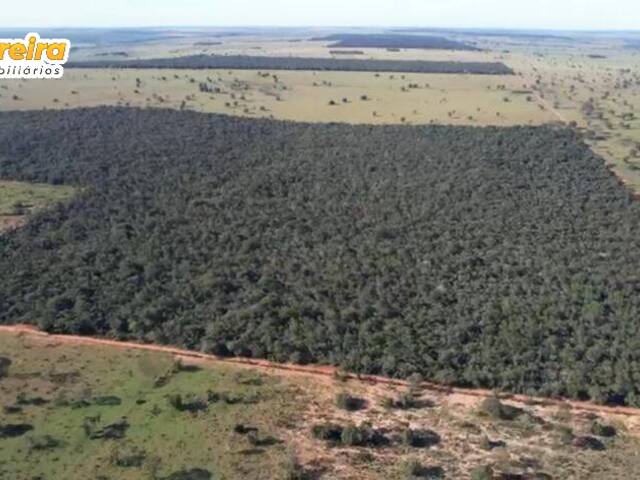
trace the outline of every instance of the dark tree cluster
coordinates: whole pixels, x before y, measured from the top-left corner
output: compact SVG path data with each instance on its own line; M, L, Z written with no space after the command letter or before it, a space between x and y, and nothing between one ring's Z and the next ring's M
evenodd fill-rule
M452 384L640 405L640 206L572 130L547 127L354 126L343 124L303 124L154 109L99 108L58 111L0 113L0 178L79 186L78 195L71 201L35 215L25 227L0 237L0 323L32 322L49 331L102 335L178 345L222 355L231 354L285 361L335 364L354 371L404 377L418 372L428 379Z
M200 54L196 55L168 58L110 61L106 60L76 62L67 64L67 68L127 68L142 69L146 68L193 69L285 70L326 71L396 72L409 73L475 74L500 75L512 75L513 71L501 62L465 62L443 61L347 59L323 58L216 55Z
M328 41L337 42L330 45L330 47L366 48L389 48L422 49L457 50L472 50L477 51L479 49L469 44L434 35L392 34L349 34L334 34L322 37L316 37L311 39L311 41Z

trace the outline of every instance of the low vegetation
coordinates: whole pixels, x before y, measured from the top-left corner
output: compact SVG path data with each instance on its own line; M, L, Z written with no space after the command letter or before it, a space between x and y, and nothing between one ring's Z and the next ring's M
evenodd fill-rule
M305 397L294 384L282 382L276 378L222 366L176 370L169 381L159 387L154 379L175 364L167 354L129 351L104 347L53 344L37 337L31 339L3 333L0 337L0 351L16 360L0 382L0 406L20 406L19 410L0 412L0 478L27 480L38 478L77 480L110 478L122 480L142 480L171 479L188 480L252 478L268 480L284 478L287 450L278 439L299 421ZM173 408L167 399L182 395L182 407L188 407L191 398L209 398L206 409ZM225 392L227 397L254 398L252 403L230 403L215 400L207 391ZM252 438L238 434L234 426L243 422L251 424ZM261 378L260 386L248 381Z

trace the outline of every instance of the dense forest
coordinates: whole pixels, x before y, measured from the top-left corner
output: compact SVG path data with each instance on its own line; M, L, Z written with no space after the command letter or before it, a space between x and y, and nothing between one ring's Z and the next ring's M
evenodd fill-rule
M192 69L232 69L332 71L389 72L420 73L509 75L514 72L501 62L464 62L442 61L340 59L328 58L279 57L219 55L210 55L200 54L196 55L168 58L109 61L105 60L68 63L68 68L159 68Z
M174 344L216 353L263 357L282 361L330 363L356 371L404 377L416 372L438 382L640 405L640 206L572 130L547 127L354 126L342 124L303 124L154 109L97 108L62 111L0 113L0 178L78 185L82 192L71 201L34 216L28 226L0 237L0 323L32 322L49 331L96 334Z
M331 47L381 48L427 49L456 50L480 50L472 45L461 42L434 35L414 35L392 34L348 34L334 34L322 37L316 37L311 39L311 41L332 41Z

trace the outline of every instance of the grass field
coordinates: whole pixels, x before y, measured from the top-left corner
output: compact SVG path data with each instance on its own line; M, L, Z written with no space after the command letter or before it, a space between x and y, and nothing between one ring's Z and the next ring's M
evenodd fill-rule
M5 181L0 181L0 232L7 228L20 224L25 220L28 215L57 202L63 201L70 198L74 193L75 189L68 186L55 186L44 184L34 184L21 182Z
M128 105L142 107L186 108L201 111L312 122L385 123L434 123L492 125L538 124L556 121L555 115L529 95L514 93L522 90L521 80L512 76L421 74L382 74L350 72L277 72L235 71L177 70L69 70L63 79L47 83L47 89L42 89L42 83L26 82L7 84L0 102L0 110L15 110L106 105ZM201 82L219 90L211 92L199 91Z
M0 380L0 427L25 424L34 429L14 438L0 438L0 478L13 480L52 479L190 480L204 478L179 475L197 468L211 473L214 479L271 479L318 478L406 480L408 465L418 464L434 478L505 478L498 475L522 475L542 479L631 478L640 473L638 417L602 416L560 408L511 403L521 409L516 420L499 419L474 397L363 382L291 372L274 371L183 358L179 364L170 354L60 341L48 336L0 333L0 357L12 359L7 376ZM344 426L369 425L392 443L379 447L336 444L313 438L312 427L329 423ZM594 421L615 426L615 437L599 437L604 451L573 447L570 440L589 433ZM123 438L88 438L89 432L124 420L128 423ZM404 440L407 430L430 433L431 443L410 445ZM345 393L363 404L355 410L346 410L338 400ZM181 393L184 405L201 405L179 411L169 400ZM485 467L493 471L497 477L471 477ZM255 434L239 433L237 425L258 429ZM404 407L391 405L399 399L409 403ZM291 465L301 465L303 470L292 470Z
M171 356L91 347L67 347L10 336L0 338L0 354L13 360L10 377L0 382L0 404L5 407L0 424L30 424L34 430L23 437L0 439L0 478L15 480L40 478L74 480L109 478L114 479L167 478L174 472L196 468L205 469L215 474L216 479L243 478L267 479L282 478L288 450L281 436L282 426L295 421L299 414L298 397L292 385L271 377L225 367L180 371L167 376L166 385L158 386L158 379L175 366ZM125 418L130 426L123 439L88 439L83 427L88 418L96 418L102 427ZM179 392L186 400L190 394L206 401L208 392L235 398L234 404L221 400L208 403L206 410L198 412L179 411L168 404L168 397ZM253 445L232 430L238 422L258 428L258 438L264 445ZM113 406L98 406L96 397L115 396L122 404ZM41 440L48 436L60 445L37 447L34 441ZM21 413L6 414L9 405L20 405ZM128 467L118 466L117 462L128 459L136 465Z

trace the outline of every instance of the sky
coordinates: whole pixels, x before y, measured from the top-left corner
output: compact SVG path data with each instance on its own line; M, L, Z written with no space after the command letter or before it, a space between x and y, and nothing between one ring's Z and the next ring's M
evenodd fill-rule
M640 0L108 0L30 0L22 4L9 1L0 14L0 28L33 27L111 27L174 26L411 26L440 27L605 30L640 30Z

